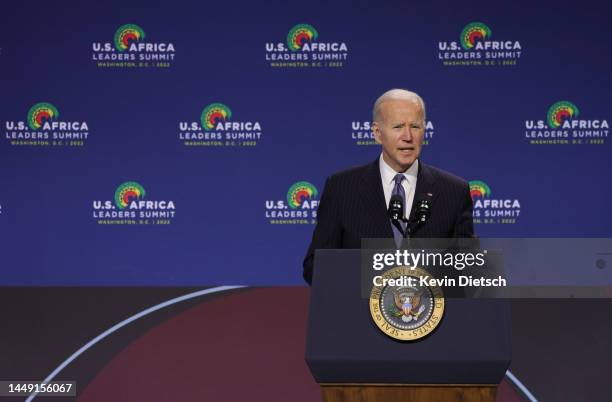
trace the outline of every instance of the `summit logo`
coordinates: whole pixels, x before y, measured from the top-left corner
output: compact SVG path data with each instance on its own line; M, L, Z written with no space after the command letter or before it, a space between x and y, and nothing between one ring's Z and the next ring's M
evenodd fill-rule
M41 102L33 105L28 111L26 120L10 120L5 122L5 137L12 146L44 146L75 147L84 146L89 136L89 128L86 121L60 119L60 112L53 104L46 102Z
M220 103L212 103L204 108L201 113L199 122L193 121L192 122L184 121L179 123L179 133L178 138L186 146L207 146L211 147L218 146L225 146L248 147L256 146L262 138L262 128L259 121L234 120L230 108L224 104Z
M306 181L299 181L290 186L284 200L267 200L265 203L265 216L268 220L270 224L316 224L316 214L319 202L319 196L317 188L312 184Z
M170 67L175 58L176 51L172 42L168 41L155 42L146 40L147 36L142 28L135 24L125 24L117 29L114 35L112 42L92 42L92 59L98 68L166 68Z
M99 225L164 225L171 224L176 215L176 207L174 201L170 200L157 200L145 199L146 193L144 187L137 182L131 181L123 183L117 187L112 200L94 200L92 216Z
M522 47L520 42L514 39L492 40L493 34L491 28L487 25L481 22L472 22L465 26L461 32L458 41L444 41L438 42L438 58L444 66L508 66L517 65L518 61L521 57Z
M272 68L339 68L343 67L348 58L349 51L346 43L341 41L328 42L319 40L319 33L312 25L306 24L298 24L289 30L287 35L286 42L269 42L265 44L265 60Z
M473 202L473 219L475 224L515 224L520 214L521 206L518 199L508 198L493 198L491 188L483 181L479 180L469 181L470 194Z
M600 145L604 144L609 134L609 124L607 120L602 118L592 119L587 119L581 118L581 112L575 104L569 101L559 101L550 106L546 114L546 119L536 120L525 120L525 127L524 135L530 144L545 145L559 144L560 145Z

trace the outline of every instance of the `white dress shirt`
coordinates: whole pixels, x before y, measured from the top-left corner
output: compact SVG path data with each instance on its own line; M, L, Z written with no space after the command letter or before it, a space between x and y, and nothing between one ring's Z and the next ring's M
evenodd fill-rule
M419 161L417 159L408 170L402 173L406 177L402 182L406 197L405 201L404 210L405 218L408 219L413 204L417 180L418 167ZM379 165L386 205L388 206L395 184L395 177L398 172L397 172L384 161L382 153L379 159Z

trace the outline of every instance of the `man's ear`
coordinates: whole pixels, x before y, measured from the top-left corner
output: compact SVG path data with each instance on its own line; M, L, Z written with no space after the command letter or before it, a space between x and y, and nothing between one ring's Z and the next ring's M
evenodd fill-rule
M382 144L381 138L380 126L378 122L373 122L371 126L373 134L374 134L375 141L379 144Z

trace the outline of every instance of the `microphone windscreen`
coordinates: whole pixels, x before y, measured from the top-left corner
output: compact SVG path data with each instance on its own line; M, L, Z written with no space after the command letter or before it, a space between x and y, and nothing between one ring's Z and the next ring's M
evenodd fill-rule
M398 195L393 195L390 200L389 205L388 211L389 215L392 220L398 220L402 218L404 214L403 213L403 203L401 197Z

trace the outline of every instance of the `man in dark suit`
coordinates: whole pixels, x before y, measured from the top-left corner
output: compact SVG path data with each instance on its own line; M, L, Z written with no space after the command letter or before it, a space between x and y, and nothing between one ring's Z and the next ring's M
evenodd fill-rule
M310 284L312 280L315 249L346 248L361 248L361 238L391 238L399 236L399 228L394 228L387 212L391 196L399 194L404 204L404 211L410 211L409 220L413 219L416 213L415 200L429 199L431 213L427 221L412 232L411 237L447 238L452 237L473 237L472 202L467 182L459 177L422 163L419 159L425 131L425 106L423 100L416 93L400 89L392 89L379 97L374 106L372 128L376 141L382 145L382 153L374 162L334 174L327 179L317 212L318 221L313 234L312 240L303 264L303 277Z

